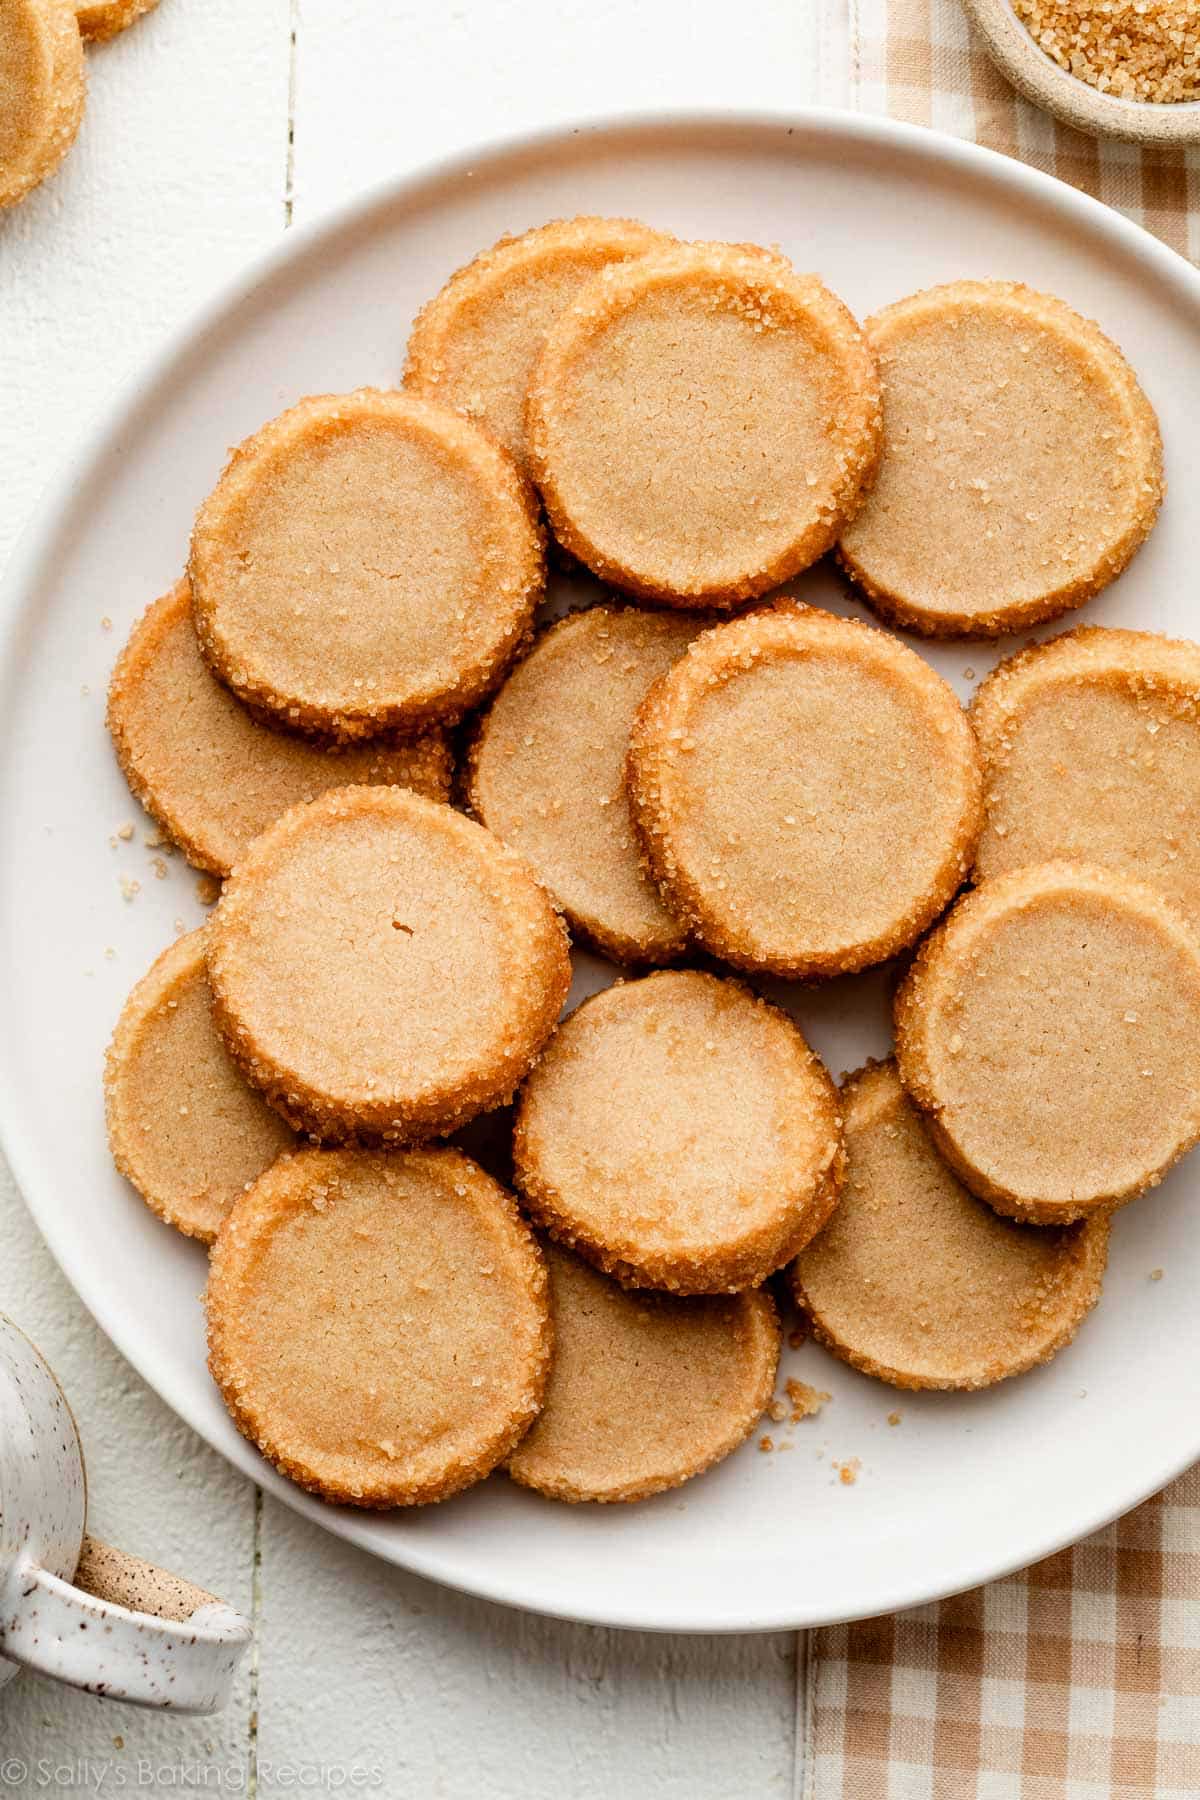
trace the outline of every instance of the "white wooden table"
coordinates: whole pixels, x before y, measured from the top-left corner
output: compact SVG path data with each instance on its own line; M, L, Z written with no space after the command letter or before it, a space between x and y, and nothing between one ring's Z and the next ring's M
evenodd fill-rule
M0 1695L0 1793L376 1791L392 1800L505 1800L511 1795L579 1800L792 1800L803 1791L804 1643L793 1634L722 1640L625 1634L540 1620L448 1593L371 1561L261 1496L171 1415L108 1345L57 1271L0 1164L0 1302L41 1344L66 1385L88 1450L92 1526L99 1534L203 1581L254 1615L257 1641L229 1711L215 1720L166 1719L78 1695L25 1675ZM50 474L123 374L250 252L364 185L490 135L598 112L676 105L789 107L844 98L842 0L600 0L425 0L163 0L159 11L91 57L91 96L81 138L59 177L0 223L0 560L6 555Z

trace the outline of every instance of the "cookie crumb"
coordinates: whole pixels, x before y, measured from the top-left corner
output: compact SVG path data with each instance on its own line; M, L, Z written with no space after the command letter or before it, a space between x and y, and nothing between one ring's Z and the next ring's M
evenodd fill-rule
M123 842L130 842L134 835L134 825L128 821L118 826L116 835Z
M889 1426L894 1427L899 1425L903 1415L898 1411L893 1411L887 1415L887 1422Z
M128 902L132 901L140 891L142 884L135 878L124 876L119 879L123 898Z
M768 1435L765 1435L760 1438L758 1446L760 1452L765 1453L771 1452L775 1446L772 1438Z
M1163 1278L1164 1270L1160 1267L1151 1270L1149 1273L1149 1279L1155 1282L1159 1281Z
M851 1486L856 1483L861 1467L860 1459L851 1457L840 1463L834 1463L833 1467L837 1470L840 1483L846 1486Z
M791 1349L796 1350L802 1348L807 1339L807 1332L801 1327L795 1327L788 1333L788 1344Z
M788 1398L791 1404L791 1423L796 1424L807 1418L818 1416L825 1403L831 1399L830 1393L816 1389L808 1384L793 1378L787 1380L785 1385Z

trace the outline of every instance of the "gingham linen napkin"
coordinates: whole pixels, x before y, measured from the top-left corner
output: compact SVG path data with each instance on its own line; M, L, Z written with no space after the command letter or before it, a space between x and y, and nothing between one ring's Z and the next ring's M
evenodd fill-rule
M1119 1800L1200 1795L1200 1472L1197 1467L1125 1518L1015 1577L907 1613L816 1631L810 1639L805 1800Z
M808 1652L805 1800L1137 1800L1200 1795L1200 1465L1121 1521L1018 1575L913 1612L812 1632ZM1182 252L1200 261L1200 151L1152 153L1133 146L1087 139L1058 124L1014 94L973 38L957 0L826 0L822 34L825 99L967 137L1054 174L1120 210Z
M930 126L1013 156L1092 194L1149 229L1178 251L1200 262L1200 150L1152 150L1078 134L1019 97L995 68L969 26L958 0L833 0L844 33L848 33L848 65L844 75L851 107ZM836 32L837 22L830 19L827 31Z

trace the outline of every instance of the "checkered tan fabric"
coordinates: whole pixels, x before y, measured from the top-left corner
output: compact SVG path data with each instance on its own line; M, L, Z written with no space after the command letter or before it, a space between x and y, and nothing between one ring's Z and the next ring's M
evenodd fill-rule
M1125 1518L1017 1576L908 1613L814 1631L809 1643L805 1800L1200 1800L1200 1465ZM974 40L957 0L848 0L850 104L971 139L1050 172L1125 213L1185 255L1200 262L1200 152L1153 152L1078 136L1016 96Z
M1200 1795L1200 1466L1118 1522L1024 1572L955 1598L894 1616L816 1631L810 1642L806 1800L1119 1800Z
M1190 259L1200 262L1200 150L1155 150L1079 135L1019 97L998 72L970 28L958 0L849 0L850 60L850 102L856 108L930 126L1012 155L1085 191L1134 219Z

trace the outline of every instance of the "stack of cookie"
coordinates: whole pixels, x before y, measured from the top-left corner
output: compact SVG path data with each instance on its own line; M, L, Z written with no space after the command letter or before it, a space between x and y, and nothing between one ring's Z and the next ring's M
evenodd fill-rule
M108 1058L108 1119L116 1163L162 1218L213 1246L207 1297L211 1370L239 1427L290 1477L326 1497L379 1508L441 1499L505 1464L514 1479L562 1500L632 1500L685 1481L742 1443L772 1394L780 1345L776 1277L825 1344L862 1370L902 1387L977 1388L1034 1366L1067 1342L1100 1293L1112 1209L1150 1187L1200 1136L1200 854L1196 849L1200 649L1141 633L1080 630L1000 664L967 712L928 662L896 636L772 592L830 551L885 620L931 636L994 636L1076 607L1122 571L1152 527L1162 495L1161 448L1151 407L1117 348L1060 301L1005 283L960 283L899 302L861 328L836 296L773 249L676 241L632 220L572 219L505 240L452 278L415 321L401 389L307 398L239 447L196 519L185 581L137 624L111 682L109 728L132 790L189 859L225 883L208 926L168 948L126 1003ZM896 995L896 1057L835 1083L762 981L848 976L914 950ZM548 543L621 593L536 630ZM445 1137L514 1099L510 1191ZM560 1020L572 937L631 972Z

